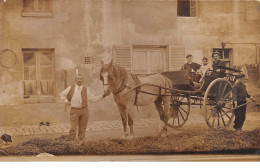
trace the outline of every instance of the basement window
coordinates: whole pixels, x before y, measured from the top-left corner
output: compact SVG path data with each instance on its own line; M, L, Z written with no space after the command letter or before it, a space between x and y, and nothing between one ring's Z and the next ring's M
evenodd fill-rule
M52 0L23 0L23 7L22 16L40 17L51 17L53 16L52 11Z
M177 0L177 16L180 17L194 17L198 16L198 0Z

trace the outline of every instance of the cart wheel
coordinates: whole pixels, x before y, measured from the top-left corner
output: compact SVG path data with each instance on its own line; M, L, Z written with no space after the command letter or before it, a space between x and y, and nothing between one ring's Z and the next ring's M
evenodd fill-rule
M188 95L184 95L178 94L173 93L171 97L170 102L169 118L167 123L167 127L168 126L172 128L178 128L184 125L188 119L190 111L190 98Z
M234 116L233 111L232 87L232 85L230 82L223 78L218 78L211 82L206 91L204 97L202 111L203 109L203 115L207 124L210 128L215 128L219 129L224 128L228 128L232 121Z

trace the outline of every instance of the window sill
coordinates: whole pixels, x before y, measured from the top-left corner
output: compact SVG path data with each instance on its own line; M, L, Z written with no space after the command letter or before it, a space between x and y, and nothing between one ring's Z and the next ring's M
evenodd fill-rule
M195 20L199 20L201 18L197 16L187 17L181 16L177 16L177 20L191 20L191 19Z
M22 11L21 15L24 17L53 17L53 13L51 12L28 12Z
M192 24L198 24L201 20L201 18L197 17L177 17L176 21L181 24L187 24L191 23Z
M47 96L45 97L34 97L24 98L24 103L26 104L41 103L55 103L55 99L54 96Z

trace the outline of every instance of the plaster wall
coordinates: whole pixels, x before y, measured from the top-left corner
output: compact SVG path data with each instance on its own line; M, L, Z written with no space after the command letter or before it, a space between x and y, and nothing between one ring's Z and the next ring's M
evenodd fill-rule
M8 48L16 53L17 59L15 66L9 69L0 66L0 124L34 124L44 120L52 122L68 122L68 112L65 111L65 107L59 99L59 94L65 87L65 69L67 73L67 85L73 84L76 67L84 75L86 84L95 95L102 94L102 84L99 80L100 60L110 61L112 57L112 46L117 45L153 45L184 46L186 50L186 54L191 53L195 56L194 60L199 63L203 56L211 57L212 48L221 48L221 42L226 43L226 48L232 48L232 65L251 64L259 63L256 50L260 43L260 13L258 1L220 1L210 0L200 1L198 5L199 10L198 17L177 17L177 0L58 0L53 0L53 17L25 17L21 15L23 5L21 0L9 0L4 4L0 2L0 36L0 50ZM56 97L55 103L24 104L23 97L23 57L22 48L53 48L55 61ZM96 120L119 119L120 117L115 104L111 96L98 103L90 104L90 120ZM157 115L153 105L140 108L141 113L134 112L136 117L152 117ZM91 57L91 64L83 64L85 56Z

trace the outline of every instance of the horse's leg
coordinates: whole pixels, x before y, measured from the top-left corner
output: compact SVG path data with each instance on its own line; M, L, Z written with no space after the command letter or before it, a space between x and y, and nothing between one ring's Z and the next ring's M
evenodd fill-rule
M164 118L164 114L162 106L162 101L161 97L158 97L156 101L154 103L157 110L159 114L160 120L162 120L163 122Z
M124 132L123 138L126 138L128 136L127 131L127 120L126 109L124 105L117 104L119 112L120 112L120 114L122 121Z
M133 107L135 106L131 105L127 105L126 107L126 111L128 115L128 124L130 128L130 133L129 137L131 140L134 136L133 127L133 110L134 112Z
M162 109L162 105L163 99L160 97L158 97L156 101L154 103L157 110L159 114L161 123L160 122L159 129L159 135L157 136L161 136L162 133L167 131L165 130L167 129L165 123L166 117L164 111L163 107Z
M164 108L163 113L164 111L164 122L167 123L169 119L169 115L170 103L170 97L166 96L165 95L162 99ZM164 130L167 131L167 126L165 123Z

